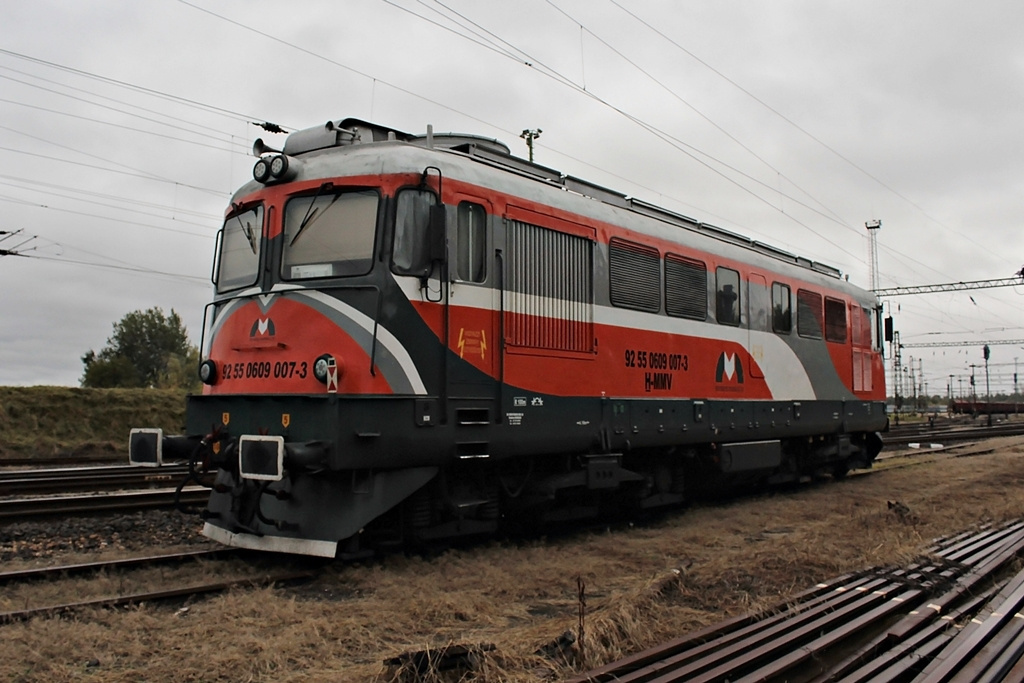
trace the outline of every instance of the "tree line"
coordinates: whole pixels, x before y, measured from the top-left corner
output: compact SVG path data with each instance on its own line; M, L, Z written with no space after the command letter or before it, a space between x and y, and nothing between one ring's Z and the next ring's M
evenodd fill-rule
M82 387L103 388L129 387L180 388L197 392L201 387L197 372L199 361L199 349L189 342L187 331L179 315L173 310L166 316L161 308L155 307L147 310L130 312L113 325L113 333L99 353L91 349L82 356L84 373L80 381Z

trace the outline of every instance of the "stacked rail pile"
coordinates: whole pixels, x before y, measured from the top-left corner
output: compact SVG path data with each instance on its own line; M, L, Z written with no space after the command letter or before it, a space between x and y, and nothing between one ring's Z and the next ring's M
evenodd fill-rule
M1024 571L1007 579L1015 560L1024 550L1024 520L1006 525L937 541L928 551L928 557L906 568L870 570L837 578L796 596L791 603L771 612L739 617L680 638L582 675L574 683L629 683L797 681L856 683L870 681L1024 681Z

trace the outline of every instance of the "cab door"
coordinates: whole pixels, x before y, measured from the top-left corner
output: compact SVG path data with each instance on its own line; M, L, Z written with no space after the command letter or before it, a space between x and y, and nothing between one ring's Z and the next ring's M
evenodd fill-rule
M852 388L855 393L864 393L873 391L873 351L872 320L871 311L861 307L857 302L850 302L849 307L849 317L851 322L852 374Z
M748 351L753 361L749 369L749 373L752 378L764 379L761 365L764 361L764 350L760 333L768 331L768 315L770 296L765 276L758 273L750 273L748 277L747 315L748 339Z
M500 277L494 255L493 214L489 202L472 196L457 196L453 206L449 205L454 217L449 221L448 246L447 319L449 352L448 385L450 397L492 399L499 394L495 385L499 366L500 342L498 338L498 281Z

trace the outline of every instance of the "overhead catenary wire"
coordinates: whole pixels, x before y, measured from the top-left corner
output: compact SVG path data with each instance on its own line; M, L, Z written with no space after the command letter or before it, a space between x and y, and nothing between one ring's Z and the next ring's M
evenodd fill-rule
M212 240L214 236L212 232L200 233L181 229L142 223L134 220L122 219L70 209L41 204L37 204L24 200L5 196L0 193L0 201L4 201L26 205L46 210L99 219L109 222L123 223L132 227L136 227L169 232L175 234ZM110 207L119 210L127 210L116 207ZM201 225L195 223L191 225Z
M70 86L61 85L65 88L86 93L89 97L81 97L50 88L46 88L37 84L16 79L0 74L0 78L28 87L33 88L94 107L120 114L126 115L159 125L165 128L174 129L192 134L209 136L209 133L201 133L194 128L180 125L180 121L175 120L163 113L133 105L81 89ZM160 119L104 104L95 100L99 98L110 100L127 107L131 107L152 114L158 114L167 120ZM223 137L217 139L223 142Z
M236 144L234 148L214 147L207 142L186 139L165 134L154 131L131 127L124 124L74 114L53 109L7 99L0 98L0 102L66 117L117 128L121 130L143 134L192 145L196 145L215 150L246 156L252 153L247 145Z
M63 196L72 199L78 199L69 195L81 195L101 199L105 199L128 205L157 209L174 214L176 220L178 215L186 215L220 222L223 214L197 211L178 206L170 206L140 199L136 197L127 197L73 187L64 182L60 184L23 178L0 173L0 184L6 185L40 193L44 193L48 196ZM204 225L199 222L194 225Z
M275 40L296 49L298 49L322 59L327 59L311 51L279 39L271 35L235 21L223 16L197 6L184 0L178 0L184 4L204 12L216 17L260 34L270 39ZM636 117L627 115L628 118L649 131L663 139L678 147L678 145L683 144L680 140L668 137L665 133L636 118ZM502 48L489 45L483 40L479 39L479 37L473 38L468 37L463 34L455 32L469 40L472 40L475 44L492 49L501 54L510 58L517 59L516 55L508 48ZM813 232L837 248L840 249L852 257L859 261L863 260L860 257L846 249L840 245L817 232L801 221L796 220L793 216L789 217L805 228ZM580 88L575 84L572 81L551 69L544 67L544 68L548 73L555 74L557 80L571 87ZM154 92L146 88L137 88L123 82L112 79L108 79L104 77L98 77L94 74L89 74L90 77L95 77L100 80L113 82L124 87L132 87L141 91L148 92ZM347 65L341 63L334 60L328 60L326 60L343 68L351 70L358 74L368 78L374 78L374 81L380 80L376 78L353 69ZM768 185L757 179L745 174L742 175L766 187L770 187ZM804 204L793 197L787 197L789 200L802 205L809 209L816 210ZM539 61L535 60L531 62L527 60L523 60L527 65L532 67ZM556 6L552 3L553 8L554 7L571 19L575 21L572 17ZM32 60L49 65L58 66L44 60ZM729 167L731 171L742 174L742 172L735 168ZM458 113L465 116L470 116L466 112L455 110ZM75 69L66 69L75 73L85 73ZM621 52L622 51L615 50L617 54L618 54L629 61ZM398 87L391 83L386 82L384 83L390 87ZM755 193L751 193L762 201L764 201L764 199ZM388 2L390 5L404 9L392 2ZM611 49L615 49L605 41L602 41ZM195 104L201 104L191 100L183 100ZM729 137L738 143L736 144L742 144L732 136ZM710 168L717 173L722 174L718 170L708 166ZM610 103L605 102L599 98L596 99L607 105ZM442 3L437 3L449 10L450 9ZM614 108L625 115L627 114L620 109ZM501 41L508 46L512 45L506 41ZM411 94L415 95L415 94L400 88L397 88ZM160 95L167 97L166 93L157 93ZM638 68L641 68L633 62L629 62ZM849 226L839 221L845 227L849 228ZM478 29L476 36L480 36L480 32ZM422 18L421 15L413 13L414 15ZM182 100L185 98L173 98L177 100ZM743 188L745 191L750 192L748 188ZM766 202L769 206L773 206L770 202ZM489 35L495 35L491 32L488 32ZM435 104L439 104L439 103L428 100ZM464 15L459 14L459 16L465 18ZM735 182L735 181L729 178L730 182ZM25 57L22 55L16 55L20 57ZM581 28L583 28L582 23L580 23ZM702 154L699 150L694 150ZM737 184L742 188L742 184ZM830 217L830 221L835 219ZM419 3L422 5L425 3L421 2ZM437 22L431 22L439 25ZM685 103L685 100L679 99ZM593 94L586 93L590 96ZM451 30L446 27L446 30ZM592 35L597 35L591 32ZM525 54L520 51L520 54ZM769 188L774 191L774 188ZM478 26L475 22L474 25ZM10 54L16 54L15 52ZM212 109L218 109L217 107ZM707 158L713 158L712 156ZM747 149L752 152L752 150ZM513 45L513 49L515 49Z
M185 104L206 111L248 121L261 118L255 115L238 112L165 92L112 78L16 52L11 50L0 48L0 53L77 75L86 78L102 82L167 100Z
M572 68L573 76L573 80L579 84L585 89L587 84L583 82L582 77L578 74ZM551 147L546 144L547 148L553 148L553 150L559 154L561 154L567 158L578 162L582 161L575 157L566 155L561 152L557 152L556 148ZM541 73L543 69L535 65L530 65L530 68L536 72L534 73ZM379 77L381 75L376 68L368 70L366 70L374 74L375 77ZM986 312L985 319L988 319L989 317L993 317L998 314L987 310ZM246 116L247 120L250 122L258 120L261 117L255 116ZM503 56L506 54L515 54L510 50L506 50L504 53L498 50L495 50L496 54L503 54ZM936 279L929 277L931 278L924 279L920 279L915 282L924 282L933 281ZM654 193L659 197L665 196L662 191L654 190ZM758 194L764 196L767 194L759 188L755 188ZM601 169L605 173L607 173L616 177L624 177L616 175L610 171ZM678 198L667 197L670 201L677 202L682 202ZM616 41L612 40L611 43L622 49L624 45L616 43ZM480 38L479 41L481 47L485 47L484 43L486 43L485 39ZM924 264L919 264L921 265L912 266L916 269L919 269L923 267L929 267ZM581 24L580 31L581 38L584 34L583 26ZM588 59L587 66L593 69L592 63ZM627 54L631 54L630 50L626 49L621 50ZM972 314L976 312L981 313L982 311L976 309L972 309ZM476 12L471 10L467 10L467 13L471 14L475 14ZM862 257L857 257L857 261L863 261ZM925 307L935 305L930 303L929 303L923 305L927 306ZM588 23L587 17L584 17L584 23ZM485 34L477 32L477 36L481 36ZM424 2L419 2L420 5L426 6ZM641 66L643 66L642 60L638 60ZM836 230L833 230L833 237L835 237ZM714 214L711 212L703 212L703 215L710 213ZM599 71L595 73L599 78ZM387 83L386 86L391 87L391 84ZM142 90L137 90L136 92L142 93ZM912 261L908 261L906 262L912 265ZM975 318L971 317L971 322L973 322ZM75 73L75 75L77 78L80 74ZM550 139L545 141L546 143L551 141ZM214 145L210 145L212 151ZM912 259L912 256L908 255L907 257ZM234 144L233 139L230 145ZM845 245L846 243L842 241L840 242ZM39 63L47 63L42 61ZM588 77L592 74L588 73ZM173 101L181 101L176 99ZM814 221L808 221L812 223L816 221ZM587 162L580 162L585 164ZM635 181L629 180L633 183ZM217 221L219 224L219 217ZM543 126L543 122L538 122L541 123ZM75 72L67 72L69 73L73 73ZM725 220L729 220L727 217ZM388 4L393 4L392 2ZM450 4L455 4L454 2ZM431 11L436 11L435 9ZM507 33L506 31L502 33ZM575 37L573 35L573 40ZM596 166L593 168L597 168ZM882 247L886 248L885 246ZM728 213L728 211L725 212Z
M447 31L452 32L473 43L491 50L503 56L513 59L538 72L546 75L565 85L576 88L587 96L615 109L635 123L644 127L644 123L635 117L630 117L627 112L622 111L596 97L592 93L581 88L570 79L554 70L547 67L541 62L525 52L520 50L507 41L484 29L474 22L470 22L479 29L471 37L442 25L438 22L416 13L389 0L384 0L388 5L398 8ZM436 105L439 103L431 99L423 97L415 93L380 78L366 74L345 64L341 64L336 60L328 59L307 49L299 47L237 21L229 19L197 7L196 8L236 25L247 29L283 44L288 45L303 52L337 65L361 76L374 79L374 83L378 82ZM824 239L830 243L848 254L859 262L865 262L863 257L853 253L825 237ZM494 42L489 45L481 45L481 30L494 37L496 41L500 41L500 45ZM479 119L467 113L456 109L455 112L472 119L480 121ZM815 231L805 224L800 224L820 237L824 237L819 232ZM661 136L663 140L672 143L682 142ZM661 131L652 130L652 126L645 128L658 136ZM191 3L180 0L184 4L194 7ZM457 14L466 21L470 21L461 14ZM800 203L795 198L789 197L793 202ZM444 106L445 109L453 110L453 108ZM436 3L443 7L447 7L442 3ZM764 202L771 206L771 202ZM791 216L787 216L791 219L796 220ZM672 145L678 148L678 144ZM710 164L704 164L710 168ZM719 173L717 169L711 169ZM736 182L730 178L730 182ZM926 268L925 264L920 264Z
M965 238L988 253L1001 258L1001 254L993 251L988 247L964 234L951 228L933 216L919 204L891 186L820 138L728 76L677 42L656 27L625 7L616 0L607 0L612 4L712 72L733 86L801 133L854 169L918 211L928 220L959 238Z
M8 147L0 146L0 150L73 165L125 175L152 181L166 183L222 197L230 196L229 192L224 192L185 183L143 172L132 172L79 162Z
M711 161L755 183L783 196L793 202L831 221L835 221L845 227L849 226L831 215L824 213L794 197L786 195L776 188L706 153L632 114L579 85L569 78L477 24L472 22L477 27L514 49L521 57L511 56L507 49L495 51L543 74L610 109L675 148L772 209L778 210L773 204L716 167ZM863 257L850 251L844 247L790 214L783 213L788 219L859 262L864 262ZM383 0L388 4L411 14L463 38L469 39L464 35L388 0ZM459 17L469 21L463 14L456 13ZM480 42L474 39L469 41L475 44ZM437 2L443 7L448 8L443 3ZM518 133L507 131L514 136Z

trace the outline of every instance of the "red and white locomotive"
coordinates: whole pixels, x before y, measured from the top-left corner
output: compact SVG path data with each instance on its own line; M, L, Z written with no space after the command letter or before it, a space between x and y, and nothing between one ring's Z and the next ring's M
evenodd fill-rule
M496 140L458 134L413 135L351 118L290 134L281 153L257 143L254 179L235 193L218 238L214 275L216 294L205 315L201 371L204 393L188 398L186 435L166 436L156 430L132 430L130 461L146 466L181 457L218 472L203 533L229 545L328 556L352 554L386 544L494 532L501 524L570 519L679 504L694 490L738 480L775 482L869 466L882 446L877 432L887 427L879 307L873 294L849 285L837 270L511 156Z

